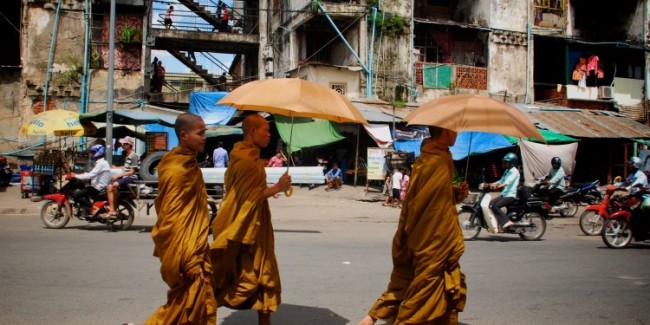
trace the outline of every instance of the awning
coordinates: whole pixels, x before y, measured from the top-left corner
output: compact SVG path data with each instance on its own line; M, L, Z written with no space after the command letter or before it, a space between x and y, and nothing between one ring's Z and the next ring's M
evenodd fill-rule
M229 92L192 92L190 94L189 107L188 112L196 114L202 117L206 125L224 125L228 123L237 110L236 108L225 105L217 105L216 103Z
M363 102L352 100L353 105L357 108L367 121L371 123L384 123L401 122L401 118L396 115L395 117L390 113L386 112L391 106L383 103L373 103ZM382 107L386 107L383 110Z
M292 123L292 118L279 115L274 115L276 127L280 136L285 143L291 143L291 148L288 148L289 153L300 150L304 148L313 147L333 143L345 139L335 128L330 121L318 119L304 118L294 118ZM293 131L290 130L293 124ZM291 141L289 140L291 133Z
M385 124L369 124L367 125L363 125L366 130L371 137L377 144L381 148L389 148L393 141L389 126Z
M165 115L142 111L143 110L113 110L113 124L132 125L159 124L172 127L175 123L176 117L169 115ZM97 122L106 122L106 117L107 111L80 114L79 118L80 122L88 121Z
M490 152L491 151L504 148L512 147L513 145L504 135L482 132L460 132L457 137L455 144L450 149L453 160L460 160L465 158L469 155L473 155Z
M538 129L540 133L546 142L548 144L571 143L581 141L575 138L558 133L547 130L542 129ZM511 143L516 144L520 141L518 138L512 136L504 135ZM524 140L541 143L536 139L531 139L527 138Z
M571 109L560 107L550 107L519 104L514 104L521 110L540 128L546 129L566 135L583 138L650 138L650 127L628 118L621 114L609 111L578 109Z

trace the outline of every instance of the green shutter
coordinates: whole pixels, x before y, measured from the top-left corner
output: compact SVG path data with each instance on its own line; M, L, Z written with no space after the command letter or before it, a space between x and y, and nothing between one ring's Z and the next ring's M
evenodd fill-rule
M423 67L423 88L430 88L445 89L450 87L451 83L452 67L448 65L428 65L424 64Z

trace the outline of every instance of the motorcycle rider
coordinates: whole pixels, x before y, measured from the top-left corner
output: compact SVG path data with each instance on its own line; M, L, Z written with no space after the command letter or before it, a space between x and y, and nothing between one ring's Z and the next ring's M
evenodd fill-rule
M80 190L76 191L73 195L74 200L81 206L81 215L83 218L87 218L92 204L89 198L95 196L105 189L111 179L111 175L110 166L104 158L105 149L103 145L97 144L90 147L87 151L94 165L93 169L89 172L81 174L72 174L71 177L80 180L91 180L90 186Z
M510 221L502 210L502 207L507 207L516 200L517 189L520 179L520 174L517 168L518 157L513 153L507 153L502 160L502 166L504 172L500 180L489 185L491 189L502 190L501 195L498 196L490 201L490 209L494 212L503 230L510 227L515 224L511 221Z
M627 177L625 181L615 185L620 186L625 186L628 191L633 187L637 186L638 187L648 187L648 180L646 175L641 168L643 164L640 158L636 157L631 157L627 162L631 167L631 173Z
M544 182L549 185L547 187L550 203L554 204L560 196L564 193L566 188L565 173L562 167L562 163L561 158L557 157L553 157L551 161L552 167L549 172L545 177Z

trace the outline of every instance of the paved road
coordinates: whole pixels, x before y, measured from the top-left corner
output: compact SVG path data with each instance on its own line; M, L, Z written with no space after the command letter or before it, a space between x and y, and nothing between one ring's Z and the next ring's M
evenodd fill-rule
M461 265L468 278L469 294L466 309L461 315L461 322L467 324L650 324L650 244L638 244L627 250L606 249L600 238L581 235L574 219L553 219L542 242L522 242L517 237L480 234L479 240L467 243ZM0 311L0 324L120 324L127 321L142 321L165 301L165 287L158 272L159 261L151 256L153 245L149 231L155 220L148 216L136 220L135 231L109 232L101 225L89 225L76 220L62 230L44 229L37 215L0 215ZM356 324L386 286L390 270L390 241L396 225L398 209L381 207L379 203L360 202L341 197L319 197L300 188L292 198L272 200L277 252L282 276L283 304L273 316L274 324L285 325L301 324L328 325ZM219 325L255 324L255 314L249 311L234 311L219 309Z

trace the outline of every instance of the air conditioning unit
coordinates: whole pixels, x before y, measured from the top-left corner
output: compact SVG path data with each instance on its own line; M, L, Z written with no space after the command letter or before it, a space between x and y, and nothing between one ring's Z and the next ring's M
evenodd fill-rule
M603 99L612 99L614 96L614 89L613 87L605 86L600 86L598 90L598 98Z

